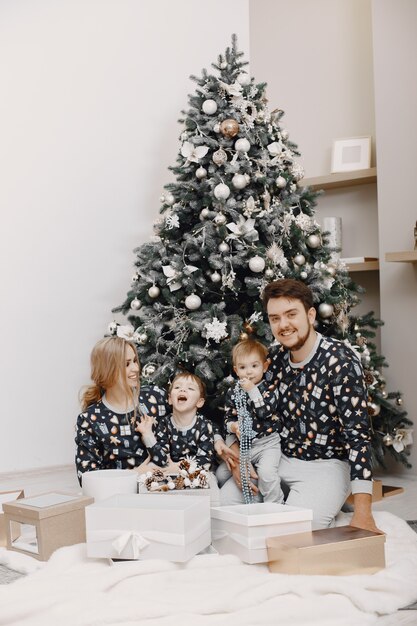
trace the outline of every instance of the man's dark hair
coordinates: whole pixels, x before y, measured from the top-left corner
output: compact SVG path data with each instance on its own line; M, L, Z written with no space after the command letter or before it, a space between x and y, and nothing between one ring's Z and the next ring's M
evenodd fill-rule
M310 288L303 281L292 279L280 279L267 284L262 295L262 300L265 310L270 299L275 298L284 297L290 299L296 299L301 301L307 313L313 305L313 294Z

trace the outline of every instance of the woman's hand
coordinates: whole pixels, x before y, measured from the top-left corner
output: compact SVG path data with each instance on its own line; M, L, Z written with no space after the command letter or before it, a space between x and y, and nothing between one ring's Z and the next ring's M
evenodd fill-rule
M221 438L215 442L214 446L216 454L225 462L231 472L235 466L239 467L239 449L233 448L228 447L225 442Z
M238 465L232 469L231 468L232 476L240 490L242 487L240 469L239 465ZM252 464L249 465L250 471L250 478L255 479L259 478ZM253 494L256 495L259 490L257 486L253 483L249 481L249 486Z

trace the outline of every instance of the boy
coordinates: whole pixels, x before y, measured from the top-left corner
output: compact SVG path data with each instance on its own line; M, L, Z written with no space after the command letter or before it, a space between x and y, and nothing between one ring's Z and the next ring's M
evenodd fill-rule
M232 351L233 368L239 379L240 386L247 394L247 407L252 416L252 425L253 435L251 449L251 460L256 469L258 477L258 487L264 502L283 502L283 495L281 490L278 469L281 455L280 438L278 431L279 419L276 413L277 397L277 391L274 387L270 388L262 378L269 365L267 348L261 343L251 338L238 343ZM226 431L240 437L237 406L236 388L232 388L227 392L225 400L225 423ZM218 468L217 477L221 485L231 476L224 464ZM228 504L225 500L222 504Z

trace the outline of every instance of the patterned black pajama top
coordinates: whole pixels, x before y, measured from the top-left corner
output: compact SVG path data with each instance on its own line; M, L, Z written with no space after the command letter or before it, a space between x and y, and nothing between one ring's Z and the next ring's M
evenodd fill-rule
M353 351L342 342L331 338L326 338L318 334L313 354L302 363L290 363L290 352L280 345L272 346L270 351L271 365L266 373L265 378L277 384L279 393L279 409L283 422L281 433L281 445L283 454L303 460L327 459L334 458L349 461L352 481L363 480L370 481L372 477L371 468L371 459L370 426L367 409L367 393L361 363Z
M140 434L136 429L137 422L132 425L133 411L121 414L113 410L104 397L98 402L89 406L84 412L79 415L77 420L75 441L77 445L76 456L76 465L78 478L81 484L82 474L87 471L103 469L131 469L139 465L147 458L148 454L153 462L159 465L165 465L168 460L160 445L145 445ZM144 386L140 388L138 413L152 415L157 422L166 415L168 408L165 392L157 387L153 386Z
M279 392L277 387L269 382L263 380L249 392L245 392L247 396L247 408L252 417L253 422L252 426L254 433L254 437L260 438L278 431L280 427L279 418L277 411L278 407L278 398ZM225 426L227 433L231 432L230 427L232 423L237 421L238 415L236 406L235 393L236 384L226 392L224 408L225 416Z
M199 467L208 470L212 469L212 466L215 459L214 442L214 431L212 422L197 412L195 419L189 426L182 428L174 421L172 415L169 415L159 421L155 434L156 438L158 442L165 442L164 450L170 454L172 461L177 462L186 457L190 458L194 458Z

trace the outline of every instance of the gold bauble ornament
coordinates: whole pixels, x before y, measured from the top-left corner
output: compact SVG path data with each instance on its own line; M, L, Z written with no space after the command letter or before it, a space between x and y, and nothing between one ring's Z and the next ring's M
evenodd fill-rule
M236 136L238 134L239 130L239 125L237 121L231 118L223 121L220 125L220 131L224 136L228 138L232 138Z

